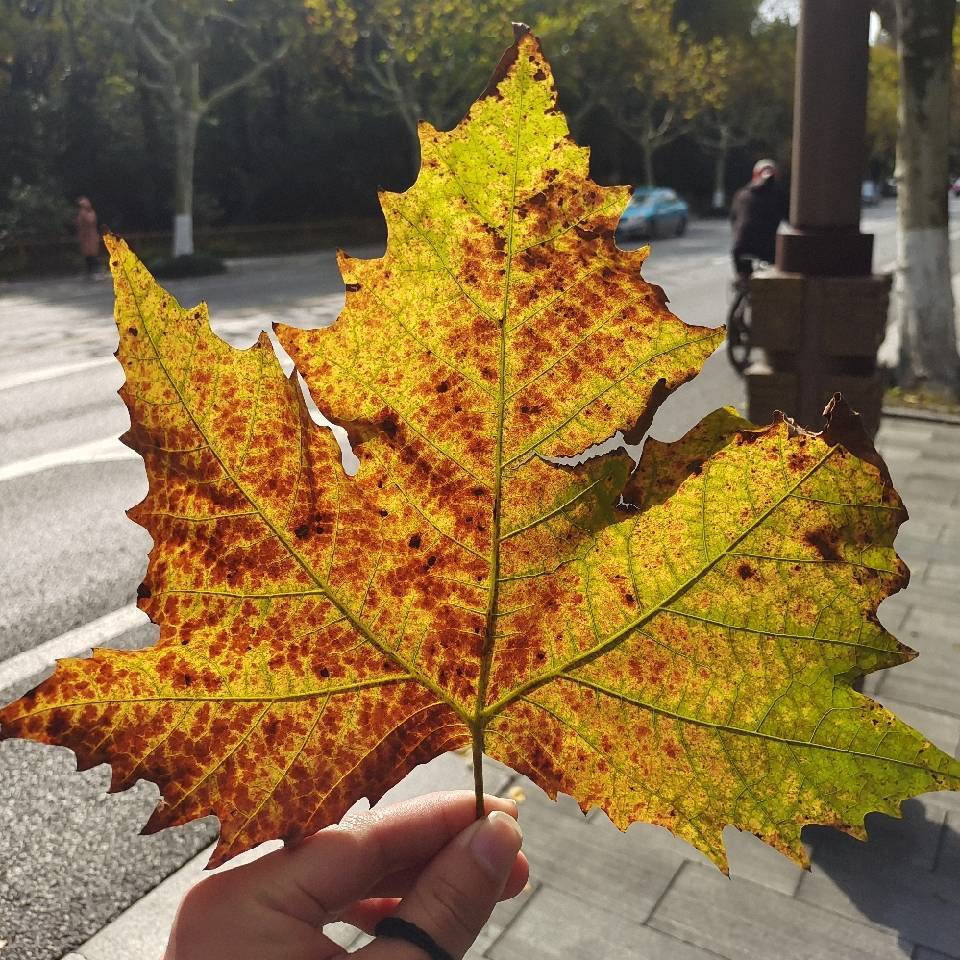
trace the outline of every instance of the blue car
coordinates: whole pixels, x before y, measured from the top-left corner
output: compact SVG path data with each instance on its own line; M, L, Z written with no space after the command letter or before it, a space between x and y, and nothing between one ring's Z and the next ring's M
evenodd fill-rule
M617 236L625 239L638 236L649 237L680 236L686 229L689 213L688 205L670 188L640 187L635 190L628 205L619 222L617 229Z

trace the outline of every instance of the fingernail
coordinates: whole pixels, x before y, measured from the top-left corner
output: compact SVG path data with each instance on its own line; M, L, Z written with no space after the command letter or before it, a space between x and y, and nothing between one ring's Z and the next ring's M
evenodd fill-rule
M489 809L498 804L507 804L508 808L507 812L515 821L518 814L518 806L516 801L511 798L485 794L484 799L485 809Z
M502 811L494 811L479 823L469 843L469 850L480 867L494 880L504 880L511 869L522 842L522 831L517 821Z

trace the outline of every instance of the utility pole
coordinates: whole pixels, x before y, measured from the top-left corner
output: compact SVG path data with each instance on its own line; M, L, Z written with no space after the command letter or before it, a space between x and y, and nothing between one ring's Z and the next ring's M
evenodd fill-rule
M770 368L747 372L750 418L765 423L778 408L806 427L819 428L825 404L834 393L841 392L862 416L867 431L875 432L879 424L883 385L875 364L886 323L891 277L872 275L873 236L860 231L861 184L864 170L870 0L802 0L797 46L790 223L778 234L776 268L755 275L751 283L753 342L766 350Z

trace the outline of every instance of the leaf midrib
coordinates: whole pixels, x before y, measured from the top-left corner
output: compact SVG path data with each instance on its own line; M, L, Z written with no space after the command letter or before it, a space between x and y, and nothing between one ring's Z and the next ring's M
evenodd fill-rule
M684 723L734 735L750 737L783 744L787 746L816 749L864 759L896 764L909 768L927 772L942 773L928 766L911 761L862 751L767 733L763 731L695 718L648 703L641 699L581 677L575 677L564 674L557 679L567 681L656 714ZM532 706L543 709L535 700L527 700ZM943 776L952 776L944 772Z
M475 754L482 754L486 716L486 702L495 645L497 616L499 602L502 505L504 426L505 422L508 320L509 315L516 217L516 207L521 135L523 120L524 87L522 83L518 85L516 128L514 143L509 226L507 238L499 337L499 354L497 416L497 433L495 442L494 496L491 529L491 557L485 626L486 630L481 658L476 701L471 732L474 739ZM483 810L478 794L478 809Z

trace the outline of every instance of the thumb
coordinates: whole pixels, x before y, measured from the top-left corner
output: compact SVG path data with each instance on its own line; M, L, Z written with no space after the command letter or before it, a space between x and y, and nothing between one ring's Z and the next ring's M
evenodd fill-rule
M444 847L422 872L415 884L399 905L395 915L418 926L456 960L460 960L473 943L495 907L512 872L522 841L521 829L515 819L500 810L474 823ZM380 937L354 955L363 960L424 960L426 955L423 949L396 938Z

